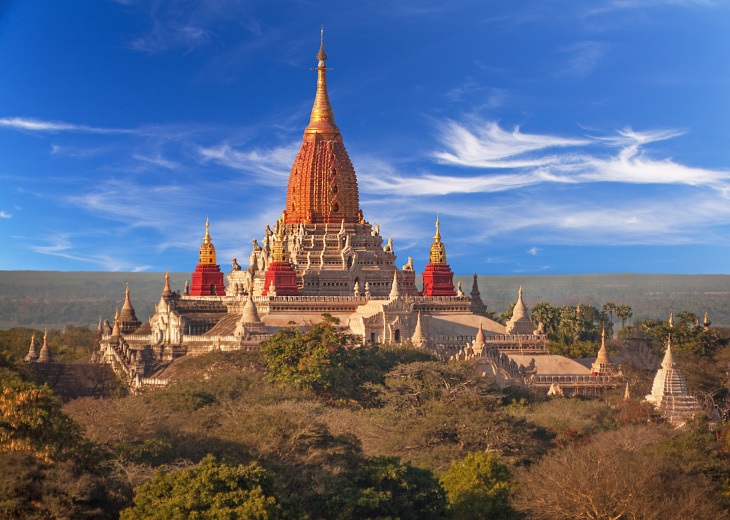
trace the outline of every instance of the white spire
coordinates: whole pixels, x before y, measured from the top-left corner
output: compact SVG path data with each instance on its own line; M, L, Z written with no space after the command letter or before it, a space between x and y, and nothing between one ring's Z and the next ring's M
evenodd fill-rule
M400 294L398 284L398 280L397 271L398 270L394 271L394 277L389 297L391 300L400 297Z

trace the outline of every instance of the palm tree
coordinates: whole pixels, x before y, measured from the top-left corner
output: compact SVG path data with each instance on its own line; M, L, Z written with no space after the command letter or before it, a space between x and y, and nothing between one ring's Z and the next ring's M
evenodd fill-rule
M605 304L604 304L602 308L603 312L608 312L610 316L610 320L612 324L613 322L613 315L617 308L616 304L612 301L610 301Z
M625 326L625 321L630 318L633 314L631 307L626 304L620 304L615 310L616 316L622 320L622 328L626 327Z

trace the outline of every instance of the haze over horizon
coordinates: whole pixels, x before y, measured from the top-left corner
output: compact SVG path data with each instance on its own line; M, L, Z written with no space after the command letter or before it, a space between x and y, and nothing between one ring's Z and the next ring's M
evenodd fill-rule
M455 1L249 3L237 1L110 0L95 2L0 2L0 231L5 240L0 257L1 270L193 271L208 215L220 266L227 272L233 256L245 267L252 244L284 209L287 179L314 101L320 25L324 24L329 93L335 117L358 176L360 203L367 221L380 224L382 236L393 238L399 266L413 256L417 273L427 261L437 210L449 263L456 274L508 275L606 273L727 273L730 253L730 62L730 4L711 1L596 1L589 8L573 3Z

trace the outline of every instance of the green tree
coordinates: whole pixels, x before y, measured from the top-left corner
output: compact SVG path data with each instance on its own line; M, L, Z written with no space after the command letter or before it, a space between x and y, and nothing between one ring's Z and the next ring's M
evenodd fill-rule
M154 478L141 486L135 495L134 506L123 511L119 520L165 519L170 520L204 519L219 520L229 519L252 520L271 520L285 518L284 510L274 491L273 479L255 462L248 465L235 467L220 463L210 454L194 467L170 474L164 467L158 470Z
M453 462L448 470L441 475L440 480L447 494L450 508L456 520L497 519L507 518L511 513L509 502L512 486L510 482L510 473L506 465L502 464L498 455L494 453L477 452L469 454L462 462Z
M616 303L612 301L608 301L610 302L605 303L602 308L603 312L608 312L610 317L610 322L613 323L613 315L617 308Z
M557 315L557 309L553 307L547 302L542 301L535 304L532 309L530 318L536 326L537 325L543 322L545 333L554 332L556 329L558 324Z
M338 319L326 313L322 321L304 333L293 327L282 329L264 343L262 351L271 382L290 384L298 388L312 390L319 394L350 394L344 389L351 389L357 385L359 378L353 362L356 338L336 331L335 325L339 323Z
M430 471L412 466L408 463L401 463L397 457L382 456L366 459L361 472L354 480L354 487L345 490L333 499L332 508L333 515L342 520L390 519L415 520L444 519L447 515L447 503L445 494L443 489Z
M673 350L678 351L688 351L705 356L713 355L724 342L709 330L695 326L697 317L694 313L684 311L674 315L674 326L670 327L668 322L657 320L644 320L641 325L641 329L652 339L652 351L661 358L666 348L669 334L671 333Z
M30 453L42 460L48 461L86 454L86 442L83 438L80 427L61 411L61 403L47 385L40 386L32 383L18 380L11 380L0 383L0 452L19 451Z
M620 304L615 310L616 316L622 320L622 329L625 328L625 321L633 316L633 312L630 306L626 304Z
M503 323L507 323L512 317L514 308L516 306L516 302L512 302L508 307L506 311L498 316Z

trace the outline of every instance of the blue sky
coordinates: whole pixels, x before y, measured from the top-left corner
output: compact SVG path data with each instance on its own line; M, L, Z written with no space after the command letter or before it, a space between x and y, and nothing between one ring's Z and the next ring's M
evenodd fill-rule
M193 271L208 214L214 243L226 272L232 257L247 258L252 243L284 208L287 178L314 100L320 24L325 26L329 92L337 122L358 175L361 203L367 221L381 225L381 234L392 237L400 266L413 256L418 271L426 264L437 210L449 261L456 274L554 274L610 272L729 273L730 262L730 4L710 1L363 1L344 1L124 0L0 1L0 269Z

